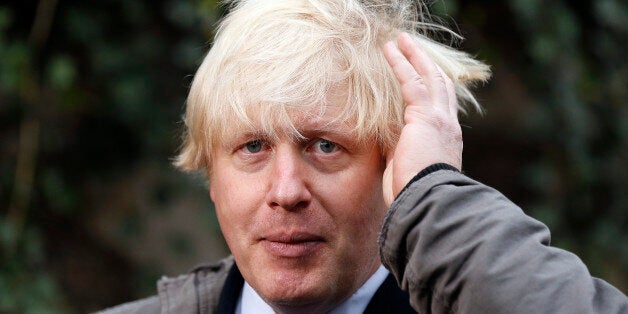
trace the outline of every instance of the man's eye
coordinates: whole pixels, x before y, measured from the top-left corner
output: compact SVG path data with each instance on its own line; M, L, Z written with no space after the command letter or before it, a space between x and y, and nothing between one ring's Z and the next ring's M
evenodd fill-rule
M337 148L337 144L333 142L326 140L322 139L318 141L315 144L320 151L327 154L334 152Z
M252 141L245 144L245 149L250 153L257 153L261 151L263 144L260 140L254 140L256 141Z

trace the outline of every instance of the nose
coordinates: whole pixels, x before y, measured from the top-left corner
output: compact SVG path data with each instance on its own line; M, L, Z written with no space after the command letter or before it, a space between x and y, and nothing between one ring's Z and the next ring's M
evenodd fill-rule
M271 166L270 179L270 188L267 194L267 204L274 209L282 209L290 211L296 211L304 208L308 206L312 197L308 186L307 169L307 164L301 155L299 150L288 145L279 145L275 150Z

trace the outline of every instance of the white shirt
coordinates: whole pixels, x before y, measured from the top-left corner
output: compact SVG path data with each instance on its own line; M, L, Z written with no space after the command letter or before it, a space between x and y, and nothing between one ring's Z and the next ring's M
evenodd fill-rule
M330 312L330 314L339 314L362 313L365 309L377 290L385 280L389 273L381 264L376 272L350 297ZM245 280L244 286L238 300L235 313L238 314L272 314L276 313L272 309L255 291Z

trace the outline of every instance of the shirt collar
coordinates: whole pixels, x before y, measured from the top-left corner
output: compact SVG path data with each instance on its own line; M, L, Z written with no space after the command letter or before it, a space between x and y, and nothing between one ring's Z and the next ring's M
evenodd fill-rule
M390 272L381 265L380 265L376 272L350 297L330 312L331 314L363 313L369 302L380 286L384 282ZM276 313L272 309L255 291L245 280L244 286L240 294L237 304L235 314L249 314L253 313L260 314L272 314Z

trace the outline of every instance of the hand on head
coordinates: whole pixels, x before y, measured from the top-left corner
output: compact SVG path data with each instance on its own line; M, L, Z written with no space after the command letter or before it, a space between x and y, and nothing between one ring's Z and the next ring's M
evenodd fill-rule
M407 33L401 33L397 39L397 47L392 41L385 44L383 48L384 54L400 84L403 98L406 105L404 115L404 126L395 150L390 152L387 157L387 166L384 173L383 186L386 204L390 205L403 188L418 172L435 163L447 163L461 170L462 162L462 132L457 118L458 106L454 84L451 80L428 56Z

